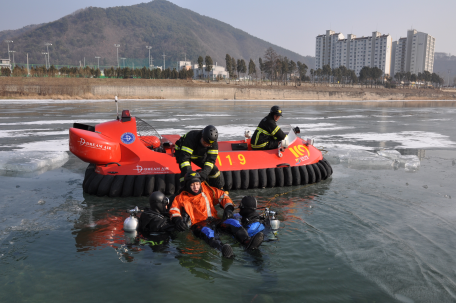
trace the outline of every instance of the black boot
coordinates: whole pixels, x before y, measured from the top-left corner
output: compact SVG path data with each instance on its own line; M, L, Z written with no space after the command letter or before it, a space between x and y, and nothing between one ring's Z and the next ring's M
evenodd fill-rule
M234 257L234 253L232 247L228 244L224 244L221 249L223 257L227 258L231 258Z
M219 239L211 238L210 237L207 242L210 246L222 252L223 257L230 258L231 258L235 255L234 254L232 247L228 244L223 244Z
M250 238L245 242L244 243L246 250L253 250L258 249L258 248L262 243L264 239L264 234L261 232L257 233L257 234Z

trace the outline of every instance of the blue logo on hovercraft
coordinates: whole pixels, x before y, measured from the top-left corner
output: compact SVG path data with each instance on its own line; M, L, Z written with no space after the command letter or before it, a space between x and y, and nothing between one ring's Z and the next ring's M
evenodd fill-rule
M134 142L135 140L135 135L129 132L127 132L121 135L121 141L125 144L130 144Z

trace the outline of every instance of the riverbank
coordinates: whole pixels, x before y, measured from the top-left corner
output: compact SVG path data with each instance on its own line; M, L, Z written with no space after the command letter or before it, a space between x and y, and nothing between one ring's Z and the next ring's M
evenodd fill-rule
M58 100L111 99L117 96L122 99L153 99L194 100L285 100L338 101L396 101L419 100L456 101L456 91L433 89L408 89L398 88L394 89L357 87L343 87L339 85L315 85L308 83L304 83L298 86L293 83L286 85L271 85L267 82L262 83L218 82L208 82L189 80L156 80L134 79L40 78L13 78L0 77L0 99L51 99Z

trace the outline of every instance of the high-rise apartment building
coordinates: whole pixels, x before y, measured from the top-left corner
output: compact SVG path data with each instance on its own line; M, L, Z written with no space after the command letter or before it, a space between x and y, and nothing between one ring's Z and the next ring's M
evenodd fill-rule
M390 74L392 39L390 35L383 35L378 32L373 32L371 36L358 38L352 34L348 35L346 39L343 34L328 30L325 35L320 35L316 37L316 69L321 68L325 65L329 65L332 69L341 66L354 70L357 75L364 66L380 68L384 74Z
M417 74L426 71L433 73L435 46L435 38L425 33L419 32L413 29L407 32L407 38L400 38L397 42L395 49L394 61L392 63L393 75L399 72L409 72L412 74Z

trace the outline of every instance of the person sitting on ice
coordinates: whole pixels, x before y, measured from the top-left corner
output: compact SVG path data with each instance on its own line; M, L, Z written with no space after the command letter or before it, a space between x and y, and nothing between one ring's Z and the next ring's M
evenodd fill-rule
M248 250L257 249L263 241L264 237L262 232L257 233L254 237L250 237L247 232L237 220L233 218L233 214L234 208L233 203L227 193L214 187L209 186L206 182L201 183L201 178L199 172L188 172L184 178L184 187L182 192L176 196L170 209L170 213L172 221L175 225L177 230L184 231L188 229L182 218L184 210L190 217L191 221L191 229L194 235L202 239L212 247L221 251L224 257L230 258L234 256L232 248L229 244L223 244L218 237L217 229L231 234ZM223 220L219 219L215 207L219 203L224 210L223 216Z
M270 109L270 113L262 119L257 128L253 134L251 140L251 145L252 149L257 150L267 150L274 149L278 148L279 142L285 139L286 135L276 123L282 115L282 109L278 106L274 106Z

